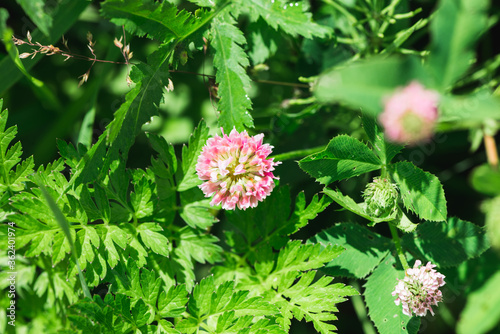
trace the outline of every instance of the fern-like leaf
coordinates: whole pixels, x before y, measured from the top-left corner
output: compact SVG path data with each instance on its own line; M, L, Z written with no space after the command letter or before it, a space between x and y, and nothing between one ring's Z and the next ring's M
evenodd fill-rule
M128 31L137 35L140 37L145 36L152 39L157 39L163 43L167 43L173 40L181 40L195 32L201 27L208 22L211 16L211 12L204 10L198 10L195 16L184 10L178 11L177 7L168 2L155 2L148 0L135 0L131 1L113 0L107 0L102 4L101 13L106 17L110 18L112 22L119 26L124 25Z
M253 120L248 111L253 107L246 91L250 88L250 79L245 70L249 64L248 57L240 45L246 44L246 40L242 33L235 25L235 20L226 12L224 20L217 18L212 22L211 29L211 44L215 50L214 61L214 65L217 70L216 75L216 81L218 84L218 95L220 99L218 106L220 110L219 123L228 133L234 127L239 131L243 130L247 127L253 127Z
M240 1L241 10L249 12L253 21L256 21L259 17L265 20L272 28L276 29L280 28L285 32L293 36L300 35L307 38L318 37L324 37L332 33L332 29L326 26L322 26L312 21L312 14L305 12L305 6L303 1L291 2L280 0L269 1L265 0L254 0Z
M11 146L9 145L14 139L17 133L17 126L12 126L6 129L6 125L8 117L8 111L6 110L2 111L3 100L0 99L0 183L0 196L7 191L18 192L24 189L24 182L28 181L27 176L33 173L34 162L33 161L33 156L21 162L22 148L21 143L18 142Z

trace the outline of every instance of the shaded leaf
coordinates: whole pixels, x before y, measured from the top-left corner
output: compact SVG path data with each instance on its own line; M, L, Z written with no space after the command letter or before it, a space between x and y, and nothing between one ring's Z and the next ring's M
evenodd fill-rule
M422 260L426 259L439 266L444 267L455 266L465 261L480 255L490 247L484 229L472 223L454 217L445 222L427 222L419 224L416 230L413 234L405 234L402 239L404 247L413 252Z
M412 80L417 79L423 84L427 85L429 78L417 59L411 57L403 58L392 57L390 58L375 58L377 57L355 63L351 63L341 67L328 70L320 75L316 84L313 88L314 94L320 102L333 103L345 103L354 108L372 116L376 116L382 111L383 105L383 99L387 96L391 95L396 87L405 85Z
M393 246L391 240L371 231L360 225L352 223L340 223L312 237L309 241L316 244L327 245L329 244L342 246L345 250L339 256L328 263L321 270L329 275L336 276L344 276L356 278L363 278L370 274L388 253Z
M119 26L124 25L128 31L135 34L140 37L145 36L166 43L176 39L183 39L195 32L208 21L209 12L203 10L197 11L196 16L184 10L178 11L176 6L168 2L157 3L159 2L134 0L130 1L108 0L101 5L101 13L106 17L110 18L112 22Z
M422 219L433 221L445 221L447 218L447 212L446 201L443 188L438 178L433 174L424 171L409 162L401 162L389 165L389 170L394 181L398 185L404 206L409 210L413 211Z
M475 333L480 334L486 333L495 328L500 321L500 289L497 288L500 286L500 271L497 271L494 275L489 278L484 285L469 295L465 307L460 316L457 326L457 334Z
M45 5L45 0L15 0L23 9L29 17L36 25L44 35L49 36L50 32L50 29L52 25L52 17L46 13L44 9Z
M346 135L341 135L332 139L324 150L320 152L306 157L299 161L299 166L318 181L322 184L327 185L333 182L356 176L372 171L377 170L381 168L381 161L366 145L354 138Z
M326 26L322 26L312 21L312 14L305 12L306 5L301 1L291 2L287 2L283 0L268 1L264 0L248 0L243 2L241 10L248 10L253 21L260 17L266 21L268 25L277 30L279 28L283 31L293 36L301 35L307 38L328 36L332 33L332 29Z
M196 166L198 158L209 136L209 131L204 121L202 120L192 134L189 140L188 146L183 146L182 153L182 169L183 173L182 177L178 182L177 190L181 192L192 188L202 183L202 182L198 177L196 173Z
M471 64L474 57L474 45L481 33L485 31L488 25L488 21L487 10L489 6L489 1L483 0L474 1L462 0L441 0L438 9L431 23L431 33L432 35L429 62L430 68L433 73L435 81L441 90L448 90L455 81L464 74Z

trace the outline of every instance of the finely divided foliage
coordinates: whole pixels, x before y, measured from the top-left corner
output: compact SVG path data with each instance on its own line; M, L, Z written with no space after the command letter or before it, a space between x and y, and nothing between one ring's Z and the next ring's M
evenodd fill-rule
M127 154L142 125L157 113L156 109L161 100L176 46L185 41L199 41L197 34L209 27L219 88L220 124L227 129L252 127L251 104L246 91L251 83L245 69L249 64L242 46L246 41L232 18L231 8L222 4L214 9L198 11L194 14L182 11L167 2L133 1L127 2L108 0L102 4L101 13L133 34L161 41L162 45L143 63L135 63L129 73L134 85L103 135L89 148L58 141L61 159L38 169L35 176L32 157L22 161L20 143L10 146L16 131L15 127L6 128L7 112L2 112L0 120L1 191L9 198L10 220L17 226L17 245L28 259L44 258L38 265L47 272L35 279L36 290L40 296L47 291L58 299L65 295L72 305L68 315L74 329L89 333L127 333L132 331L163 333L287 333L292 318L310 320L320 333L333 333L336 327L329 322L335 319L336 303L357 292L326 277L314 281L315 271L340 253L342 248L329 246L323 251L319 246L301 245L299 241L287 244L286 237L304 226L330 203L317 195L307 207L303 194L298 197L295 212L281 225L275 222L268 240L280 253L275 260L270 252L271 270L262 272L261 258L250 257L245 270L254 274L240 279L209 276L197 283L194 271L195 263L217 263L223 259L219 239L206 231L217 221L196 187L201 183L195 173L195 164L208 135L208 128L202 121L182 153L182 162L178 163L173 147L156 135L147 135L152 147L159 154L151 160L151 169L126 169ZM294 35L302 21L308 21L304 36L324 35L326 31L310 21L310 17L297 8L289 18L270 23L273 29L280 25ZM107 294L78 300L76 275L80 273L81 285L92 289L108 281ZM266 288L247 290L247 281L260 275L266 282ZM69 180L65 175L66 167L72 171ZM176 215L176 207L180 205L184 208ZM290 201L284 207L288 216ZM284 190L281 196L288 196L288 190Z
M91 131L95 110L87 114L79 137L87 138L76 145L58 139L59 159L36 167L33 157L23 157L21 142L16 142L17 126L7 126L9 113L0 106L0 248L16 253L17 301L25 307L24 293L34 297L47 318L32 325L37 330L66 333L279 334L294 332L294 323L303 322L320 334L337 332L338 304L361 293L367 311L355 303L359 318L370 317L364 328L369 333L372 323L381 334L419 332L421 316L430 304L418 304L431 292L434 306L444 294L439 289L448 279L437 270L468 272L484 266L490 243L483 228L455 217L450 219L443 185L437 177L403 158L403 143L391 143L391 122L379 126L376 119L388 97L407 83L439 94L438 114L444 121L480 122L481 136L486 135L500 105L493 96L471 102L471 96L455 96L449 92L464 90L472 81L456 81L468 74L476 36L487 27L487 1L441 0L431 28L431 54L422 62L421 52L400 48L412 32L428 24L426 20L393 34L393 22L419 14L418 10L402 15L401 1L393 0L384 10L373 8L368 0L355 8L358 16L367 15L366 24L361 24L344 2L313 3L318 13L338 20L313 20L308 1L268 0L190 0L186 2L146 0L106 0L100 3L99 15L138 39L145 38L153 50L142 61L126 58L129 89L103 133L91 143ZM185 72L182 66L197 52L207 67L213 65L214 76L200 73L209 89L213 118L200 121L182 148L170 144L163 136L144 131L146 125L170 100L171 72ZM283 153L276 143L296 132L290 128L279 129L275 121L307 123L315 112L340 101L339 111L362 111L362 120L351 118L346 126L354 135L340 134L322 141L324 148ZM299 67L338 65L312 78L301 80L311 85L260 81L279 85L270 95L283 95L282 87L293 85L293 98L265 109L273 117L268 128L256 97L263 92L251 80L267 78L267 61L285 44ZM492 311L498 298L498 275L492 275L483 289L467 286L473 293L458 327L463 332L479 326L477 305ZM61 5L53 14L48 1L16 0L27 15L45 37L62 36ZM39 93L48 87L28 73L15 46L33 45L31 32L27 36L29 44L11 36L5 9L0 10L0 34L12 60ZM284 161L299 157L295 185L280 184L278 158L273 156L271 143ZM140 164L130 159L137 136L151 148L152 156ZM311 196L296 186L306 178L323 190ZM0 289L6 286L12 268L0 271ZM337 52L337 42L349 45L348 57ZM0 313L0 333L5 330L8 313ZM338 279L363 280L356 289ZM336 210L343 210L350 222L338 222ZM393 104L406 116L408 107L394 99ZM318 216L332 223L311 228ZM396 119L404 136L408 120ZM289 106L306 106L303 112L291 113ZM493 327L495 320L482 323L483 332ZM467 111L461 114L449 110L460 106ZM13 257L0 254L2 265ZM386 53L384 58L371 58L371 54ZM492 301L480 303L491 291ZM329 58L350 60L343 65ZM437 279L420 280L425 273ZM396 50L402 54L399 58L388 54ZM436 129L430 126L426 138ZM281 180L291 180L285 172Z

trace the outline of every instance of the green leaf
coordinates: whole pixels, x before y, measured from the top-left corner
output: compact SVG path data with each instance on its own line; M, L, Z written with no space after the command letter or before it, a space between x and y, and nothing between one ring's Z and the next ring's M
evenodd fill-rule
M81 230L77 232L77 239L75 242L76 248L80 245L81 251L79 252L80 256L79 260L83 267L87 262L92 263L95 257L95 253L94 249L99 249L101 241L97 232L95 228L91 226L84 226Z
M470 178L473 188L477 191L484 194L492 196L500 195L500 171L496 170L489 165L485 163L475 168L472 172Z
M242 47L246 42L244 35L235 25L235 20L227 13L223 20L219 18L214 19L211 26L211 46L215 49L214 62L214 66L216 69L216 82L218 85L218 95L220 99L218 105L220 111L219 122L220 126L228 133L235 127L237 131L241 131L248 127L253 127L253 119L248 111L253 107L247 92L249 90L251 81L245 70L249 64L247 56Z
M309 241L315 244L327 245L329 244L342 246L346 250L336 258L331 261L321 270L329 275L336 276L341 276L357 278L364 278L373 271L376 267L388 253L393 246L391 240L371 231L360 225L352 223L340 223L312 237Z
M283 31L293 36L301 35L306 38L319 37L326 37L332 33L332 29L326 26L322 26L312 21L312 15L304 11L306 6L302 1L292 2L290 3L283 0L268 1L264 0L249 0L241 2L241 10L249 11L251 19L255 21L260 17L266 21L266 23L276 30L279 28Z
M277 277L286 273L296 271L305 271L313 269L317 269L323 267L325 263L329 263L335 258L339 256L344 250L343 246L327 244L329 245L313 244L301 244L300 240L295 240L288 243L284 249L280 251L276 262L276 266L272 274L272 277Z
M387 221L396 218L391 216L387 217L373 217L367 214L363 203L358 204L350 197L342 194L339 189L333 190L325 187L323 192L344 208L374 223L368 225L372 226L375 223Z
M431 23L431 32L432 36L429 60L429 64L435 80L439 88L443 91L451 89L451 85L465 73L474 59L474 45L479 37L488 27L488 19L487 12L489 5L489 1L485 0L472 1L464 0L443 0L439 2L439 7Z
M442 95L439 106L440 114L440 121L445 122L461 124L467 124L467 128L473 128L474 125L483 126L483 122L489 119L499 119L500 117L498 111L500 107L500 99L498 96L492 95L490 91L485 89L477 92L466 95Z
M226 333L228 328L242 328L239 318L245 318L247 327L251 327L252 319L257 317L274 315L278 313L277 307L260 297L249 297L249 291L235 289L235 282L231 281L225 282L216 287L213 276L209 276L194 287L192 295L188 303L188 309L190 317L180 322L176 327L178 330L190 332L199 328L201 322L205 321L210 331L216 333Z
M290 196L290 191L288 187L279 187L274 189L272 194L256 208L252 210L238 210L230 212L226 212L227 218L238 234L233 234L233 238L244 238L245 242L237 242L232 246L237 253L242 253L251 252L248 256L251 259L255 259L262 247L272 247L277 250L284 246L289 240L288 236L298 231L305 226L312 220L330 204L331 200L326 196L320 198L316 193L307 205L304 192L299 193L295 201L295 207L291 213L290 210L292 203Z
M217 0L189 0L189 1L198 5L198 6L205 7L214 7Z
M23 62L21 60L17 47L12 38L14 34L12 30L6 26L6 21L9 15L7 11L3 8L0 8L0 39L2 39L6 50L17 70L22 73L31 85L32 88L39 99L50 108L54 110L62 111L62 107L61 104L51 89L41 81L31 75L25 67Z
M144 171L140 170L134 170L132 174L134 189L130 194L130 203L135 213L135 217L139 219L151 216L154 210L153 196L154 192L154 184L149 178Z
M364 295L366 304L369 310L368 315L377 328L379 333L384 334L404 333L415 334L418 332L420 325L420 318L416 317L410 317L404 314L401 305L397 306L394 301L396 299L391 294L397 283L397 279L403 279L405 274L403 270L394 268L395 260L392 256L387 256L368 278L366 284L364 285L365 289Z
M111 213L110 204L106 193L106 189L105 189L100 185L96 183L93 188L94 192L94 196L97 207L99 211L102 215L102 219L106 222L109 222Z
M158 2L134 0L132 1L108 0L101 5L101 12L105 17L110 18L112 22L119 26L124 25L128 31L140 37L145 36L149 38L158 40L163 43L167 43L173 40L182 40L195 32L208 22L212 14L204 10L198 10L195 16L184 10L178 11L176 6L168 2L156 3Z
M396 87L405 85L412 80L417 79L423 84L427 84L430 79L427 76L425 71L420 64L420 60L411 57L403 58L379 58L375 57L368 60L347 64L338 68L334 68L326 71L320 75L316 84L313 88L314 93L319 102L328 103L345 103L354 108L372 116L375 116L381 112L383 107L383 99L387 96L391 95Z
M306 203L305 193L302 191L297 195L295 203L295 208L289 221L293 223L293 228L287 229L286 233L289 235L294 233L307 225L309 221L315 219L319 213L323 212L326 208L330 205L331 201L329 197L323 196L320 199L318 194L315 194L307 206Z
M418 226L418 224L413 223L408 217L402 210L398 210L395 220L390 222L390 223L395 225L397 228L406 233L409 233L415 231L415 230Z
M76 149L71 143L67 143L66 141L58 139L56 143L61 157L64 158L65 163L73 169L76 168L77 165L84 155L85 152L82 152Z
M182 170L183 174L181 179L178 182L178 186L177 190L181 192L192 188L202 183L202 182L198 177L196 173L196 166L198 157L209 136L209 131L204 121L202 120L192 134L189 140L188 146L183 146L182 153Z
M160 173L163 175L157 174L165 178L169 178L175 174L177 170L177 159L175 155L174 147L166 142L165 138L151 133L146 133L146 134L151 145L154 150L159 153L161 160L164 164L165 168L168 172L168 174Z
M412 252L418 257L422 259L426 259L441 267L446 267L455 266L465 261L476 257L480 255L490 247L487 237L483 228L469 222L453 217L446 222L429 222L418 224L416 231L412 234L407 234L402 237L403 246Z
M305 321L313 323L314 327L319 333L326 334L335 333L336 327L329 322L338 319L334 313L338 311L335 304L346 301L345 297L359 294L356 290L351 287L340 283L332 284L333 277L324 276L313 283L316 271L310 271L302 274L298 280L294 275L282 275L279 280L277 292L283 296L280 301L276 303L278 307L286 310L286 312L281 311L282 319L278 318L278 323L282 324L285 329L289 330L292 316L300 321L304 319Z
M497 288L500 286L500 271L497 271L493 276L489 278L483 286L471 293L468 297L465 307L460 316L457 326L457 334L475 333L480 334L487 333L493 329L500 321L500 289Z
M188 293L184 285L179 285L175 286L172 286L165 294L164 290L160 295L158 302L158 307L159 315L165 318L172 317L180 317L186 310L186 305L188 301Z
M188 303L189 313L197 319L199 319L204 315L208 314L211 307L211 298L215 290L215 285L214 280L212 275L206 278L201 280L200 283L195 286L192 293L192 297L190 298Z
M33 161L33 157L30 157L22 162L21 163L22 147L19 141L10 147L10 144L14 139L17 133L17 126L12 126L6 129L6 125L8 117L8 110L2 110L3 100L0 98L0 181L0 197L6 191L11 190L9 191L19 192L25 188L24 182L30 180L26 177L33 173L34 162Z
M46 5L44 0L15 0L23 9L29 17L36 25L40 31L47 36L49 36L51 25L52 27L52 17L46 13L45 9L45 5Z
M373 148L373 149L380 159L383 164L389 164L396 154L400 152L403 146L397 145L386 141L384 135L383 130L379 126L374 118L366 115L363 115L362 119L363 127Z
M251 24L248 29L251 32L249 37L249 41L250 49L248 54L251 60L254 65L263 64L269 58L275 54L278 50L278 42L282 39L281 34L272 29L271 30L263 20L259 20L256 22Z
M129 236L124 230L119 227L115 225L99 225L98 232L103 243L106 248L107 253L108 257L108 262L111 268L114 268L120 260L122 251L126 248L129 241ZM123 250L117 251L115 244Z
M324 150L318 153L309 156L299 161L299 166L318 181L322 184L327 185L333 182L356 176L372 171L377 170L381 168L381 162L375 154L363 143L352 137L345 135L341 135L332 139Z
M64 233L68 241L72 251L73 260L75 261L78 271L78 273L82 289L85 297L89 297L91 296L86 282L80 269L73 240L74 235L70 231L70 227L68 222L66 218L51 195L47 191L44 185L38 180L37 184L40 188L50 210L58 224Z
M68 29L72 27L89 4L88 0L62 0L56 8L56 9L49 14L52 18L52 25L48 37L38 29L31 32L33 40L42 44L43 45L48 45L55 44ZM4 57L0 62L0 71L4 80L0 80L0 95L4 96L7 89L8 89L20 79L23 75L10 57ZM45 57L35 57L33 60L29 59L24 59L22 63L27 71L28 71L41 60Z
M148 64L139 64L134 67L131 73L131 77L137 84L126 96L126 100L115 113L113 121L109 124L106 131L108 132L107 143L109 146L116 147L115 150L119 150L126 154L133 142L137 133L141 130L142 125L149 120L153 116L157 114L157 106L163 99L163 88L167 83L169 75L168 68L168 60L171 55L172 50L172 46L167 45L160 48L148 57Z
M52 245L54 236L59 230L57 226L48 226L39 222L38 220L28 215L20 214L14 214L9 216L9 219L16 224L17 228L16 239L16 248L20 248L30 244L24 255L27 257L37 256L43 253L50 255Z
M69 254L71 251L71 247L68 240L63 233L56 233L53 240L52 251L52 262L54 266L65 258L66 254ZM75 238L74 233L74 229L69 231L73 233L72 238Z
M218 220L211 211L210 199L193 202L184 205L180 214L182 218L190 227L195 228L206 229L213 225Z
M438 178L432 174L424 171L409 162L400 162L389 166L389 170L393 179L399 187L404 206L409 210L413 211L422 219L433 221L445 221L447 218L447 212L446 201L443 188Z
M143 223L138 226L137 229L141 237L142 242L155 253L168 257L169 253L168 247L169 241L164 235L160 233L163 229L159 224L155 223Z
M115 296L107 294L103 301L99 295L95 295L93 300L86 298L71 306L69 311L75 315L83 315L92 320L92 325L91 329L97 333L126 333L131 332L136 329L141 332L146 328L142 327L149 323L150 315L147 307L144 302L140 300L132 306L129 299L124 294L116 294ZM72 316L71 321L76 320ZM76 325L80 323L77 319Z
M202 263L208 262L212 264L221 260L221 255L222 249L216 243L219 239L212 235L199 233L198 231L194 230L189 227L185 227L179 231L177 246L175 250L177 254L180 252L192 258L196 261Z

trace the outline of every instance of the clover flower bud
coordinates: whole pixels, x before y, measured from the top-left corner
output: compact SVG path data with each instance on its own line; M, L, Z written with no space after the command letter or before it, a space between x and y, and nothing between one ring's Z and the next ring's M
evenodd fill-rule
M274 162L273 158L267 158L273 147L268 144L262 144L264 135L260 134L250 137L246 131L239 133L234 127L228 136L222 129L222 136L216 135L208 140L198 158L196 169L199 178L206 181L200 187L207 198L213 196L211 203L212 206L222 203L222 209L233 210L237 207L244 210L250 207L256 207L259 201L263 201L271 192L275 186L274 179L279 179L271 173L280 162Z
M418 316L425 316L429 310L433 316L432 305L437 305L442 299L442 292L438 289L445 284L444 278L446 277L432 268L437 267L429 261L426 266L421 266L421 260L416 260L413 268L407 269L403 280L399 280L391 296L396 296L395 305L402 305L403 313L411 317L413 313Z
M391 183L387 178L375 177L372 182L367 185L365 191L362 193L365 200L366 208L366 212L370 215L377 217L383 217L389 215L396 210L398 197L398 189L396 184Z
M384 111L379 116L379 120L383 126L387 138L391 141L398 143L411 145L428 140L432 137L438 116L437 107L439 96L437 92L430 90L426 90L420 83L413 81L406 87L398 90L384 101Z

